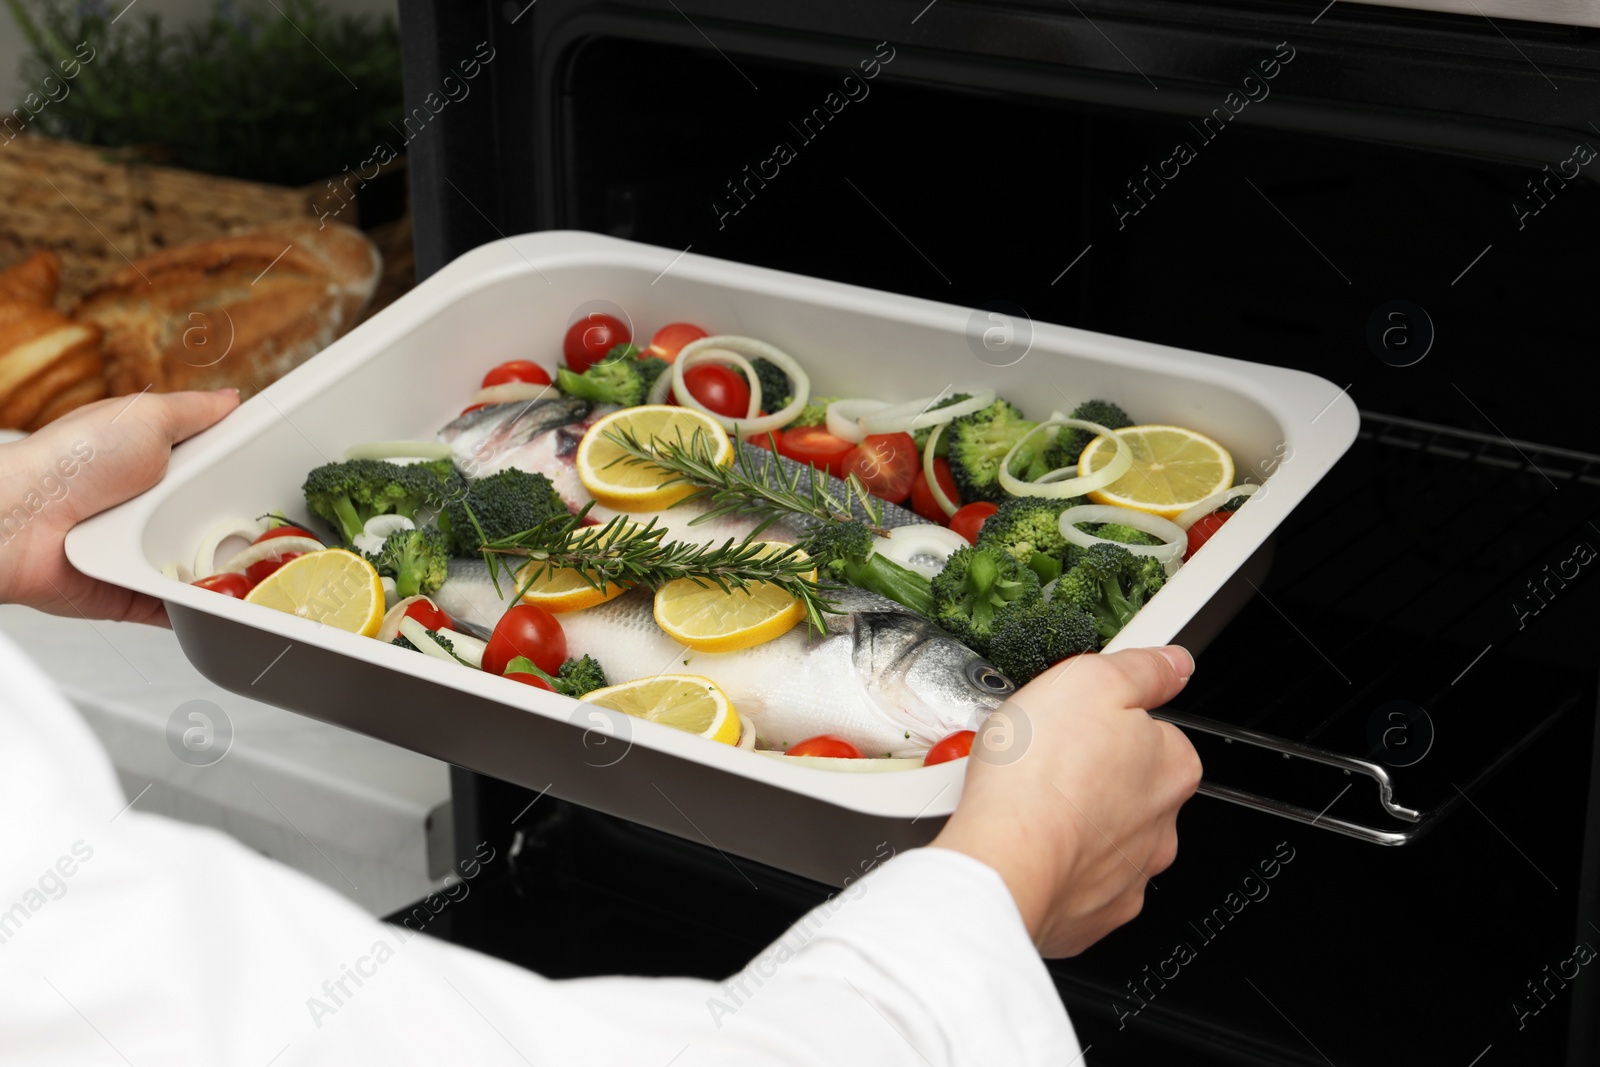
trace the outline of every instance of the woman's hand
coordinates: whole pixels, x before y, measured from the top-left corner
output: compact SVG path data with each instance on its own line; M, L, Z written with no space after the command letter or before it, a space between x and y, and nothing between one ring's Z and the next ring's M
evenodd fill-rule
M20 603L60 616L167 624L161 600L91 579L72 568L64 553L64 538L74 524L135 496L157 483L165 472L172 446L212 425L239 404L237 391L229 389L205 393L143 394L105 400L79 408L23 440L0 445L0 603Z
M1177 849L1176 814L1198 785L1202 768L1197 753L1179 729L1146 714L1179 693L1194 667L1192 656L1179 646L1074 656L1036 678L992 715L974 742L960 804L932 845L971 854L1000 873L1014 897L1030 935L1045 957L1073 956L1139 913L1148 880L1173 863Z

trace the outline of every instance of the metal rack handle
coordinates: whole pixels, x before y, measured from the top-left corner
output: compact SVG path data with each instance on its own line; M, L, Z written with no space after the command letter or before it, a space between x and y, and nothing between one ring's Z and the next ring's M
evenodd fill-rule
M1303 758L1351 772L1362 774L1376 781L1379 801L1389 814L1404 822L1421 823L1421 812L1396 803L1393 796L1393 784L1386 768L1370 761L1214 720L1165 709L1156 709L1151 715L1180 727L1196 730L1282 754L1288 757ZM1384 830L1327 816L1296 804L1203 780L1197 792L1250 808L1374 843L1389 845L1405 844L1416 832Z

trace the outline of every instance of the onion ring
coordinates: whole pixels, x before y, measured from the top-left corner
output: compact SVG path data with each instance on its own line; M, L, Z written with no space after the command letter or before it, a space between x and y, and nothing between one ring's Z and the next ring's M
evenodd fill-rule
M1169 576L1175 572L1188 545L1187 532L1169 520L1149 513L1112 505L1087 504L1064 509L1059 518L1059 527L1064 539L1081 548L1088 548L1101 543L1116 544L1135 555L1155 557L1161 561ZM1163 539L1161 545L1134 545L1099 537L1078 529L1077 523L1118 523Z
M1123 476L1132 467L1132 452L1124 439L1113 430L1091 421L1062 417L1052 417L1028 432L1007 453L1000 467L999 480L1002 487L1012 495L1043 497L1057 499L1083 495L1111 484ZM1011 462L1015 455L1034 434L1053 427L1067 427L1090 430L1100 436L1108 436L1117 444L1117 455L1100 470L1087 475L1077 475L1075 468L1062 467L1048 472L1037 481L1029 482L1010 474Z
M1186 530L1201 518L1215 511L1230 500L1240 496L1249 497L1262 487L1255 483L1244 483L1238 486L1213 494L1187 509L1172 520L1174 524Z
M679 404L702 412L731 433L744 439L778 429L794 421L810 398L810 378L793 358L776 347L753 338L729 335L716 335L698 339L683 347L671 367L671 388ZM690 364L703 361L734 363L748 372L751 389L751 405L747 419L733 419L712 411L691 394L684 383L684 372ZM759 416L760 390L759 380L746 357L768 359L786 373L793 389L792 401L781 409L766 416Z
M982 390L957 403L938 408L932 406L940 399L939 395L892 406L860 417L861 427L865 434L876 434L913 431L943 425L956 418L979 411L993 403L996 396L994 390Z
M852 444L858 444L867 435L861 423L862 417L868 414L885 410L891 407L888 402L864 398L848 398L834 401L826 407L826 426L829 433Z
M936 503L947 518L952 517L959 509L958 505L945 493L936 476L934 460L937 442L948 423L942 423L932 428L925 445L922 460L924 477L928 488Z

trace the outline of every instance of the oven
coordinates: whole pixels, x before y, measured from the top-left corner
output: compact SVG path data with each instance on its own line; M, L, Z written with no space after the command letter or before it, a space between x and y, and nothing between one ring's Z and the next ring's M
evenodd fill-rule
M1594 397L1593 238L1600 233L1600 36L1585 5L1277 3L1065 2L636 0L469 4L401 0L408 108L423 107L474 56L483 66L474 90L407 141L419 271L424 275L479 244L521 231L580 229L999 312L1310 371L1343 386L1363 413L1358 442L1278 532L1272 567L1166 715L1186 729L1206 760L1206 792L1183 811L1180 861L1153 884L1142 916L1079 957L1050 966L1092 1064L1592 1064L1600 1061L1600 754L1595 737L1600 588L1600 428ZM459 769L453 776L458 849L494 844L496 880L440 924L455 939L556 976L628 972L726 977L828 890L684 836L664 835ZM739 902L737 928L707 925L694 904L713 892ZM915 374L915 351L886 354Z

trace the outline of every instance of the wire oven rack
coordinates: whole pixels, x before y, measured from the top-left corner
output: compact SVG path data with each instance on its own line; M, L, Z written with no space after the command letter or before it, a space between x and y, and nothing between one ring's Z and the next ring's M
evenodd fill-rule
M1154 713L1188 732L1207 766L1201 793L1373 843L1398 846L1418 839L1574 705L1593 697L1600 539L1600 456L1363 410L1362 432L1346 457L1278 532L1274 569L1249 605L1207 650L1195 677L1177 702Z

